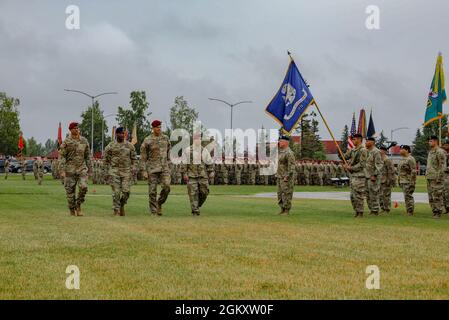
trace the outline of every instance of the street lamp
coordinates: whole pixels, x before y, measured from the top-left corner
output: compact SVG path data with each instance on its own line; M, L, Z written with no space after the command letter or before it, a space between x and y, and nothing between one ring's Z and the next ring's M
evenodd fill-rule
M252 101L242 101L232 104L226 101L219 99L213 98L209 98L209 100L216 101L220 102L225 104L231 108L231 120L230 124L231 128L231 132L232 132L233 126L233 108L238 105L241 104L248 103L252 103Z
M109 114L103 117L102 126L101 134L102 136L101 153L103 157L104 149L104 127L105 119L112 116L116 116L115 112L114 114Z
M77 90L67 89L63 89L68 92L72 92L82 94L90 98L91 98L92 102L91 121L91 153L93 157L93 152L94 148L93 144L94 140L93 138L94 134L94 115L93 117L94 111L94 100L99 97L105 95L113 94L117 94L117 92L106 92L95 95L91 95L85 92Z
M393 142L393 133L400 130L406 130L411 128L405 127L399 127L401 128L396 128L391 130L390 137L391 140L389 141Z

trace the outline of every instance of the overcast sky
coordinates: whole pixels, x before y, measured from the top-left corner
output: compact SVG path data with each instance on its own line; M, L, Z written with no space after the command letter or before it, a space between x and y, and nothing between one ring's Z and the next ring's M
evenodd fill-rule
M423 120L427 96L439 51L443 52L446 67L449 62L449 0L312 0L288 0L266 1L258 0L82 1L34 1L0 0L0 90L20 99L21 124L25 137L35 136L42 143L48 138L56 139L58 121L63 122L65 134L68 121L80 120L80 114L90 102L88 98L64 92L65 87L91 92L118 91L119 95L101 97L100 104L106 114L115 113L118 105L128 105L130 90L146 90L153 117L166 121L175 96L182 95L200 112L200 118L207 127L222 129L229 126L230 113L226 106L209 101L207 97L216 97L234 102L249 99L255 103L236 107L234 114L234 128L278 128L277 124L263 110L280 85L289 61L286 51L292 52L300 70L311 86L311 90L338 139L344 125L350 125L352 113L364 106L373 113L377 131L383 130L389 136L392 128L407 127L411 129L395 132L395 139L400 143L410 143ZM81 13L81 30L66 30L66 7L71 4L79 5ZM377 5L380 9L380 30L368 30L365 26L367 5ZM321 137L329 138L325 128L321 125ZM112 116L107 123L116 124Z

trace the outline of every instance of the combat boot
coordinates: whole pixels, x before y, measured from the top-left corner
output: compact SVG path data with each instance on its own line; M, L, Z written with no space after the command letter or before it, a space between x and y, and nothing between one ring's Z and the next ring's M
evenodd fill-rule
M123 204L120 208L119 215L121 216L125 216L125 212Z
M414 212L407 212L408 217L409 216L413 216L414 214Z
M76 210L72 208L70 210L70 215L72 216L76 216Z
M117 216L120 215L120 211L116 209L114 209L114 211L113 216Z
M79 205L77 205L75 211L76 209L76 215L79 216L83 216L82 212L81 211L81 206Z
M159 204L158 203L157 214L158 216L162 216L162 206Z

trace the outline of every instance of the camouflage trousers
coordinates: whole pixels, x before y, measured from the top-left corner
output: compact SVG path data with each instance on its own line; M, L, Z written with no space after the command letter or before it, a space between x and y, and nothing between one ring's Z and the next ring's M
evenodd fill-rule
M22 175L22 180L26 180L26 171L23 169L21 173Z
M113 205L112 207L114 211L120 210L122 206L126 205L130 195L130 187L131 177L116 175L111 175L110 184L112 189L112 193Z
M165 203L170 192L170 185L171 177L169 172L160 172L156 173L148 173L149 195L149 204L150 210L152 214L156 214L160 206ZM161 185L161 190L158 198L157 196L157 186L159 182Z
M309 173L305 173L304 176L304 184L306 185L310 185L310 175Z
M228 184L228 176L227 171L226 173L222 173L222 183L226 185Z
M250 185L255 185L256 183L256 172L250 172L249 175L249 181L248 181Z
M444 206L446 210L446 212L449 212L449 174L446 173L444 179L444 191L443 195L444 199Z
M74 209L82 204L85 200L85 196L88 190L88 183L87 185L88 178L87 173L73 174L67 174L66 172L66 176L64 182L64 186L66 191L66 195L69 209ZM78 197L76 197L76 188L77 184L79 189L78 193Z
M376 181L372 182L370 178L366 179L366 196L368 207L372 213L377 213L379 212L380 204L380 180L376 178Z
M9 169L5 168L5 179L4 177L5 180L8 179L9 171Z
M189 180L187 184L187 189L189 197L191 208L192 213L199 213L202 206L206 200L209 193L209 186L207 178L195 178L189 177Z
M235 175L236 185L241 185L241 175L240 173L236 173Z
M277 192L278 203L281 209L284 210L289 211L291 208L291 203L293 195L294 183L294 181L285 181L281 178L277 178L278 191Z
M436 215L441 215L443 208L444 201L443 200L444 189L444 185L443 181L434 179L430 180L427 180L427 186L429 201L429 203L432 209L433 214Z
M388 212L390 211L391 207L391 196L392 186L389 184L391 183L381 183L380 190L380 205L383 211Z
M405 204L407 213L413 213L414 211L414 199L413 194L415 190L415 184L407 183L401 183L400 186L403 192L404 196Z
M38 185L41 185L43 180L43 172L38 172Z
M360 177L352 176L350 180L350 196L351 202L353 209L356 213L363 214L364 208L364 200L366 193L366 178L364 177Z

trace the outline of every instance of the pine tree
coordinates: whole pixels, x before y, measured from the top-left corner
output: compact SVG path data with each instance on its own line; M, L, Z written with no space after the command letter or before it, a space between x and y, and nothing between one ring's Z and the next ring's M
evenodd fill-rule
M387 142L388 144L389 139L384 135L383 131L381 131L380 135L376 143L376 147L379 148L384 147L388 147Z
M349 129L347 125L346 124L343 129L340 145L341 151L342 149L343 154L347 152L348 148Z

